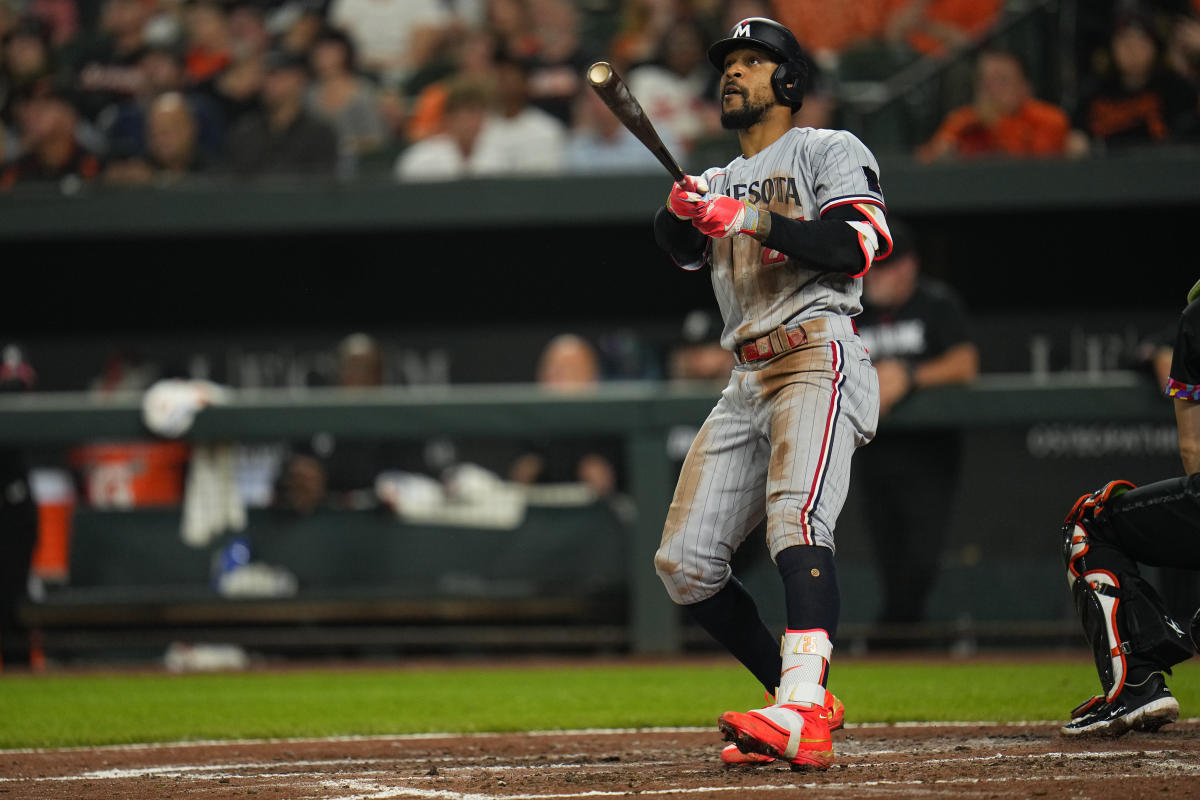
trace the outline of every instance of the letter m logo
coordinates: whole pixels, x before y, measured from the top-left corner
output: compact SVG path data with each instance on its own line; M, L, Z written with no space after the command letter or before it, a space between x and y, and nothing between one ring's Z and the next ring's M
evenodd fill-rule
M734 38L750 37L751 34L749 21L743 21L737 25L733 35Z

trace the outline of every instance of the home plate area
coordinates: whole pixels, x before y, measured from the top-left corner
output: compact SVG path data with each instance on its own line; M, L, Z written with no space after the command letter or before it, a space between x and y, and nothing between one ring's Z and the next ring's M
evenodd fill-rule
M636 796L710 798L813 796L814 790L833 798L953 797L1008 798L1110 798L1116 796L1195 796L1200 782L1200 719L1173 724L1155 733L1131 733L1116 739L1068 740L1051 723L850 725L834 734L837 763L826 772L793 772L788 766L729 767L719 762L720 736L715 729L646 729L248 741L0 751L0 798L51 800L135 800L184 797L313 800L379 800L408 798L446 800L529 800Z

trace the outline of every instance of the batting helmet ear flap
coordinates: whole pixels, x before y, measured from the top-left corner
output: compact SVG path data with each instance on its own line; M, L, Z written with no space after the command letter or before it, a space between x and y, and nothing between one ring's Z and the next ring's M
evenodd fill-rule
M782 102L790 106L793 112L797 111L802 105L808 70L804 62L794 61L779 64L772 77L772 86L778 99Z

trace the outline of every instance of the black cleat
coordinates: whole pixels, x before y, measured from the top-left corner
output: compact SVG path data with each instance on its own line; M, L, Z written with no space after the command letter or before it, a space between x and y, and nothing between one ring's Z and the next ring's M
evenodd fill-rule
M1118 737L1131 730L1152 732L1178 719L1179 704L1166 686L1162 673L1154 673L1142 683L1136 686L1126 685L1114 701L1105 703L1103 696L1097 696L1086 702L1073 711L1071 721L1061 728L1062 734L1070 736L1097 736Z

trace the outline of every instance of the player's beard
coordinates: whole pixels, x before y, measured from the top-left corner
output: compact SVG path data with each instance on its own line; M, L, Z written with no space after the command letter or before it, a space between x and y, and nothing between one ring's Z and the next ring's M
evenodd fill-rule
M773 103L769 102L756 102L747 96L742 107L738 109L728 110L722 109L720 119L722 127L727 130L745 130L762 121Z

